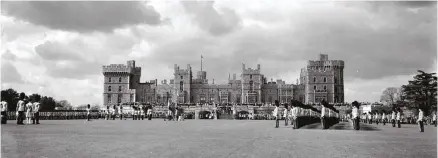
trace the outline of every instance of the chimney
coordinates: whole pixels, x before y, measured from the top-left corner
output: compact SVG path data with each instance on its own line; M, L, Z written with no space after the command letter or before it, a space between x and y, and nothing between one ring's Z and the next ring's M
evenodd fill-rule
M242 63L242 70L245 70L245 64Z
M258 70L260 70L260 64L258 64L257 67Z

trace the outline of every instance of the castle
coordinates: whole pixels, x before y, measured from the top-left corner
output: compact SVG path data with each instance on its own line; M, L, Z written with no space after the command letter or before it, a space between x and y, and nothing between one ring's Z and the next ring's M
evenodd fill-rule
M140 83L141 71L141 67L136 67L134 60L128 61L127 65L121 64L114 64L103 66L104 86L103 100L104 105L114 105L119 103L134 102L157 103L162 103L166 104L168 101L176 103L227 103L250 104L273 103L276 99L283 103L288 102L293 99L299 100L304 103L318 103L323 99L331 103L344 103L344 84L343 77L344 61L340 60L328 60L328 54L320 54L320 59L315 61L308 61L307 66L301 69L299 83L293 84L286 84L283 80L272 81L268 81L265 76L261 73L261 67L259 63L256 69L248 68L243 63L240 79L236 79L236 74L229 76L227 84L209 84L206 71L198 71L193 79L192 67L188 64L186 69L181 68L175 64L173 77L168 84L167 80L162 80L160 84L156 80Z

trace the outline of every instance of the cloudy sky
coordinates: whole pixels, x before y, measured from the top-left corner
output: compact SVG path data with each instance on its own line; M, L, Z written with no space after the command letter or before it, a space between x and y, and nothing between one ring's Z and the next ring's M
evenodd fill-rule
M285 80L289 83L294 83L299 76L300 69L305 66L307 60L317 60L319 53L328 53L330 59L344 60L346 64L344 75L345 79L345 101L378 101L381 93L386 87L400 86L412 78L417 69L437 72L437 2L325 2L281 1L270 2L264 1L242 1L224 0L213 2L161 2L157 1L145 2L2 2L0 22L2 26L1 65L1 89L11 88L28 93L37 93L67 100L76 105L87 103L102 103L103 81L101 66L113 63L118 64L125 64L127 60L136 60L138 66L142 67L142 81L154 79L172 79L173 64L178 64L184 67L190 63L195 71L200 70L200 55L204 56L204 66L210 81L214 78L216 83L225 83L229 73L240 73L242 63L246 63L247 67L256 68L256 64L261 64L262 73L269 78Z

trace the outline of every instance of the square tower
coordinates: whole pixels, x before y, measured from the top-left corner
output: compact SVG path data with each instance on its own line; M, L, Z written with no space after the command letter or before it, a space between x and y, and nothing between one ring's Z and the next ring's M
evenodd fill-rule
M263 76L260 72L260 64L257 65L257 69L246 68L244 63L242 66L241 83L242 93L241 102L243 103L247 103L251 104L256 103L261 103L261 92L263 81L262 83Z

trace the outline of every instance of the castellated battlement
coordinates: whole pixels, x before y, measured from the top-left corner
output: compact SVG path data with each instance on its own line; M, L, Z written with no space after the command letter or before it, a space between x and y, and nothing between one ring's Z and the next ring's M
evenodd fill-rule
M141 74L141 67L135 67L135 61L133 60L129 61L127 61L127 65L121 64L114 64L106 65L102 66L102 71L104 74L107 73L128 73L137 74Z
M316 66L320 66L325 67L323 66L336 67L344 67L344 61L340 60L329 60L325 61L308 61L307 66L309 67Z

